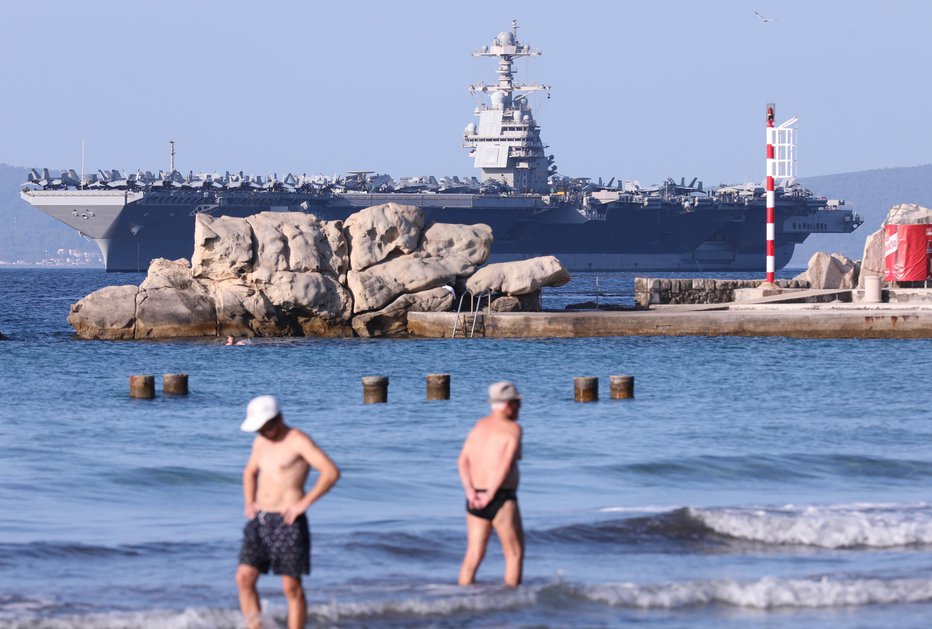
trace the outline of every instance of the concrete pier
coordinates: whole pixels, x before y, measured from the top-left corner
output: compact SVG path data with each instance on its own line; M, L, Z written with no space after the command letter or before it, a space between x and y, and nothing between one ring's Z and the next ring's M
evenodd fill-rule
M932 304L892 303L875 304L853 303L808 303L792 304L770 303L761 304L732 302L728 304L659 307L651 310L625 311L570 311L527 313L483 313L475 335L490 338L561 338L615 336L780 336L799 338L932 338ZM432 338L447 338L451 336L455 313L410 312L408 316L408 332L414 336Z
M182 373L176 373L172 374L163 374L163 394L168 395L183 396L189 394L188 381L188 374Z
M389 378L384 376L365 376L361 378L363 386L363 404L383 403L387 403L388 399L388 390Z
M450 374L428 374L426 377L426 400L450 400Z
M610 375L610 399L629 399L634 397L634 376L630 375Z
M598 400L598 377L576 377L574 380L574 400L577 402L592 402Z
M131 375L129 379L130 381L130 397L138 399L151 399L155 397L155 383L153 375Z

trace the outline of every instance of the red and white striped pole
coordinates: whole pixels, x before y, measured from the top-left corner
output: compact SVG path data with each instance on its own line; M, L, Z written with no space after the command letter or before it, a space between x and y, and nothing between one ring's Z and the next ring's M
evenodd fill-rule
M774 240L775 232L774 222L775 204L774 178L776 174L776 162L775 155L776 131L774 127L775 106L772 102L767 104L766 152L766 283L773 284L775 267L775 244Z

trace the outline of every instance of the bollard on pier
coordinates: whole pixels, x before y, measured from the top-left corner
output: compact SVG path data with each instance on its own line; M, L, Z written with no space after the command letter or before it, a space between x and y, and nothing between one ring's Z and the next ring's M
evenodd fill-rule
M189 394L188 383L188 374L182 373L176 373L172 374L163 374L163 394L167 395L182 396Z
M437 374L428 374L426 377L426 400L450 400L450 374Z
M574 400L577 402L590 402L598 400L598 377L576 377L574 380Z
M154 375L130 375L130 397L140 399L151 399L155 397Z
M388 390L389 378L385 376L365 376L361 378L363 386L363 404L383 403L387 403L388 399Z
M610 378L610 399L628 399L634 397L634 376L630 375L612 375Z

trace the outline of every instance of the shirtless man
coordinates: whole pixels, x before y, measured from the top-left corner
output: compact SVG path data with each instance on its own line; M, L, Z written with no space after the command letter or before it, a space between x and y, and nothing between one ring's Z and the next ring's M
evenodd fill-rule
M467 437L458 460L459 473L466 497L467 549L461 568L458 581L461 586L474 583L476 572L484 556L493 527L501 543L505 561L505 584L514 588L521 584L524 550L524 536L516 492L519 481L518 461L521 457L522 429L517 423L522 398L512 382L502 381L489 386L490 414L477 422Z
M301 576L310 572L310 534L305 511L329 490L340 477L339 469L306 433L285 424L278 401L272 396L259 396L250 401L241 429L247 432L259 432L253 442L251 454L243 473L243 492L247 522L236 575L241 609L249 629L261 628L261 608L256 586L260 573L272 572L281 576L283 591L288 601L288 628L305 627L307 612ZM304 487L311 468L320 473L310 492L305 493Z

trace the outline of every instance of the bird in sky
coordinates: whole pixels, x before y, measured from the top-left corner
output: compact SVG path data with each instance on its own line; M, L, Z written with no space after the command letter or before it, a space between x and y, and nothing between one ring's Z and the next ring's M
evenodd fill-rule
M767 23L768 22L776 21L779 18L774 18L766 17L762 15L758 12L754 11L755 15L760 18L763 22Z

